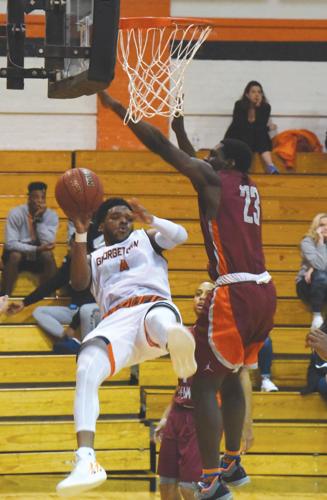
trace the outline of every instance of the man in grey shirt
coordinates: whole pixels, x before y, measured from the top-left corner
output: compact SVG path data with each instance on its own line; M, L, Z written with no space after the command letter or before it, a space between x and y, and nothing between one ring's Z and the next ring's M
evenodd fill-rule
M58 216L54 211L47 208L46 203L46 195L47 185L42 182L33 182L28 185L28 197L27 204L21 205L11 210L8 215L5 231L5 241L4 252L2 257L4 265L1 283L1 290L0 295L11 295L13 289L19 272L22 270L29 270L40 274L40 282L43 283L53 276L56 271L56 265L53 252L58 224Z

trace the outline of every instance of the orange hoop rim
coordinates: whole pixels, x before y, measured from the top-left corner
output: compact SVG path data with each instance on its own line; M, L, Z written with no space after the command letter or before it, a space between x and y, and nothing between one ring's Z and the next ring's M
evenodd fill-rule
M176 25L182 27L186 27L192 25L202 27L213 27L214 23L211 20L203 18L183 17L124 17L120 18L119 29L124 30L133 29L140 29L142 30L152 28L174 28Z

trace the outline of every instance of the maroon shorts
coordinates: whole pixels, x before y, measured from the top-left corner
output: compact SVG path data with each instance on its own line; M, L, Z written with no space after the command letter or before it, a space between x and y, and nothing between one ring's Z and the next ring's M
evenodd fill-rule
M209 375L232 371L243 365L255 367L259 351L273 326L273 318L276 307L276 293L273 283L259 285L253 282L245 282L230 285L217 287L207 299L205 306L194 328L196 343L196 358L198 366L197 375Z
M158 473L161 477L173 478L181 482L195 482L199 481L202 471L201 459L198 444L193 413L193 409L189 409L181 406L174 405L169 414L166 425L163 432L161 445L159 454Z

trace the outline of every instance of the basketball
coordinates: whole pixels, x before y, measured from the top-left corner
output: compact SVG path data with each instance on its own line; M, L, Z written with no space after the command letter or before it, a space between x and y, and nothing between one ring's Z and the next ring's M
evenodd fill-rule
M55 196L58 204L62 209L68 218L72 219L78 215L92 214L96 211L103 200L104 190L101 182L98 176L90 170L85 168L75 168L65 172L58 180L55 189Z

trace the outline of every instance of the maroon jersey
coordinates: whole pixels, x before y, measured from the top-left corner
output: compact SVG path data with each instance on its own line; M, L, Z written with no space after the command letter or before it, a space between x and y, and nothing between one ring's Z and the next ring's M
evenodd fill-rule
M191 377L187 379L179 379L178 381L178 385L175 392L173 400L175 405L181 406L189 408L194 408L194 406L191 395L191 391L192 377Z
M264 257L262 249L261 226L261 207L259 194L255 185L247 174L234 170L224 170L217 172L221 182L221 201L216 218L209 221L205 219L204 206L199 198L200 221L206 249L209 260L209 274L212 280L216 280L218 276L230 273L246 272L256 274L261 274L266 270Z

